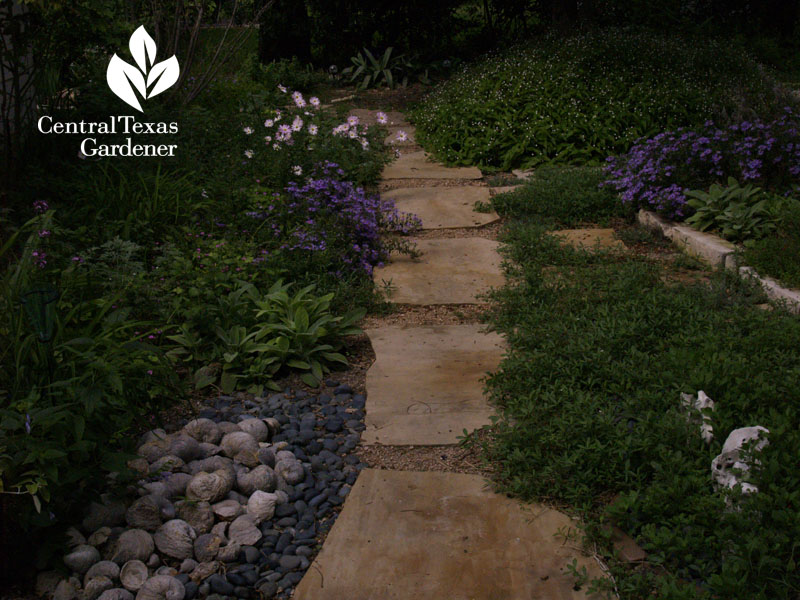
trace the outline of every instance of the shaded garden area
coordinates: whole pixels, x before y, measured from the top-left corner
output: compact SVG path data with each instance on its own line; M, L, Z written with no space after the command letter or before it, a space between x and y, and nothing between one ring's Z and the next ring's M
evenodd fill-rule
M798 3L571 2L566 0L378 3L265 0L202 2L104 0L69 3L26 1L2 6L2 175L0 200L0 493L4 583L29 596L37 569L63 569L67 530L106 489L121 495L143 475L130 465L143 432L195 417L231 418L233 399L273 398L267 409L245 406L259 418L287 420L269 430L270 441L287 442L279 426L299 426L305 410L326 411L316 428L339 440L327 459L340 472L358 438L346 438L342 423L364 417L364 398L336 378L363 361L362 318L396 311L372 273L396 254L415 255L410 237L422 224L378 193L382 169L404 150L384 142L396 129L383 112L370 124L352 115L354 107L404 110L416 127L415 141L448 165L478 166L489 183L525 184L486 203L502 218L508 284L495 292L484 319L508 338L509 354L486 385L502 416L486 433L468 439L495 468L497 487L523 499L549 502L584 518L587 545L609 562L613 585L597 583L624 598L794 598L800 588L794 559L798 525L797 471L800 340L796 316L767 301L754 285L666 251L664 241L633 224L642 208L732 242L739 260L790 287L800 287L800 124L797 95ZM769 445L748 475L758 494L714 488L708 468L728 432L748 424L768 427ZM548 231L588 226L611 226L633 254L579 251L560 246ZM717 439L708 447L680 409L679 394L702 390L715 399ZM632 566L613 558L608 522L618 525L648 552L647 562ZM129 70L126 81L142 112L110 86L108 64L114 54L144 75L142 94ZM177 148L168 156L130 156L134 144ZM168 88L154 92L173 54L181 68ZM310 487L291 499L307 504L321 492ZM148 38L131 37L141 24Z

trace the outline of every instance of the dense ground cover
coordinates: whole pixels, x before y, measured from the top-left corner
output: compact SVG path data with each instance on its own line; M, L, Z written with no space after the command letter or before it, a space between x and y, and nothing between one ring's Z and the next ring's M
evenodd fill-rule
M523 498L570 505L587 520L587 534L607 552L610 546L601 526L611 517L647 550L649 567L632 568L610 561L617 588L622 598L793 598L800 585L794 566L795 541L798 535L798 474L794 457L800 448L798 397L800 386L800 322L789 313L756 309L763 298L758 291L724 273L673 278L674 266L639 254L589 253L562 246L545 230L613 220L620 210L612 194L596 195L602 173L583 170L551 171L517 191L496 197L493 203L500 214L514 216L505 231L509 284L496 294L492 323L507 336L511 350L488 384L492 399L505 409L486 450L488 458L499 467L499 486ZM758 424L770 429L769 444L749 478L760 490L750 498L713 489L710 464L731 429ZM688 421L680 403L680 392L695 393L702 388L717 402L712 420L716 439L708 446L702 442L697 425ZM573 211L575 197L596 198ZM735 511L725 509L728 498L740 507ZM620 495L609 510L605 507L615 495Z
M417 138L439 158L454 164L471 164L506 169L552 162L575 164L600 161L610 154L625 152L636 139L681 126L699 125L709 118L724 116L731 118L771 112L780 106L774 80L752 60L728 41L624 29L609 29L565 37L554 36L498 52L469 67L435 90L413 115L418 128Z

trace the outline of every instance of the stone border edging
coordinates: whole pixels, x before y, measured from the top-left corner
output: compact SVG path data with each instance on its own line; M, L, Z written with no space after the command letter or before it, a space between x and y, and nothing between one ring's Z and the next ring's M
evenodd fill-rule
M740 277L748 277L757 281L762 287L769 298L773 300L785 301L790 311L800 314L800 291L783 287L774 279L759 275L754 268L737 264L735 245L715 235L695 230L689 227L669 221L650 211L642 209L637 213L637 221L646 227L660 230L663 235L672 241L682 249L713 266L736 271Z

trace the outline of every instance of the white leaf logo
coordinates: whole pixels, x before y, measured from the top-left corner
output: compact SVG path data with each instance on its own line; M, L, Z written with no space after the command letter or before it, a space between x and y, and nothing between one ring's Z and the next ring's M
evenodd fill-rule
M121 100L143 113L136 91L144 99L150 98L161 93L176 83L179 77L180 70L176 55L154 65L156 54L156 43L141 25L131 36L129 42L129 48L137 66L131 65L114 54L109 63L107 70L107 81L110 88Z

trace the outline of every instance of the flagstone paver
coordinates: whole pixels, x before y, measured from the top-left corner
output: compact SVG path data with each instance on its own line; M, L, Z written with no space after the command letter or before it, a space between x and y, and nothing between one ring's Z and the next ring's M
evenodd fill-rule
M413 126L401 126L397 127L389 127L390 134L385 139L385 143L394 146L400 147L415 146L416 144L416 128ZM404 141L398 141L397 136L401 131L406 133L407 139Z
M482 237L444 239L440 238L414 240L418 251L423 254L417 260L404 255L395 255L389 265L375 271L373 277L378 286L383 281L391 283L390 300L397 303L416 304L462 304L483 303L476 297L494 287L500 287L504 282L501 266L501 259L497 251L499 243Z
M574 600L591 598L582 590L574 590L575 582L565 567L575 559L579 569L585 567L590 578L603 575L598 565L572 548L576 544L557 537L559 531L576 530L576 524L563 513L538 505L523 505L502 495L488 491L486 479L478 475L432 472L389 471L367 469L362 471L322 549L296 590L294 600L342 600L348 598L363 600Z
M552 232L552 234L562 239L566 242L576 247L581 247L585 249L590 249L598 247L602 249L612 249L621 250L625 248L625 244L615 237L613 229L604 229L594 228L590 229L560 230Z
M385 167L382 175L384 179L464 179L469 180L483 178L480 170L474 167L464 167L450 168L430 160L423 151L404 153L396 160Z
M399 188L381 194L386 198L394 200L396 205L401 211L413 213L420 217L424 229L435 229L477 227L497 221L499 217L495 212L481 213L474 210L476 202L488 203L490 199L489 188L473 186L453 187Z
M476 324L415 327L393 326L366 330L376 355L376 360L367 372L366 430L362 434L362 443L392 445L436 445L457 443L464 429L470 432L490 423L489 416L494 412L484 397L482 378L497 367L503 354L503 338L495 333L484 333L483 326Z
M377 112L383 112L387 117L389 126L408 127L409 125L405 117L402 113L395 111L382 111L367 109L353 109L348 114L348 116L357 116L359 119L359 123L367 125L375 125L377 122Z

